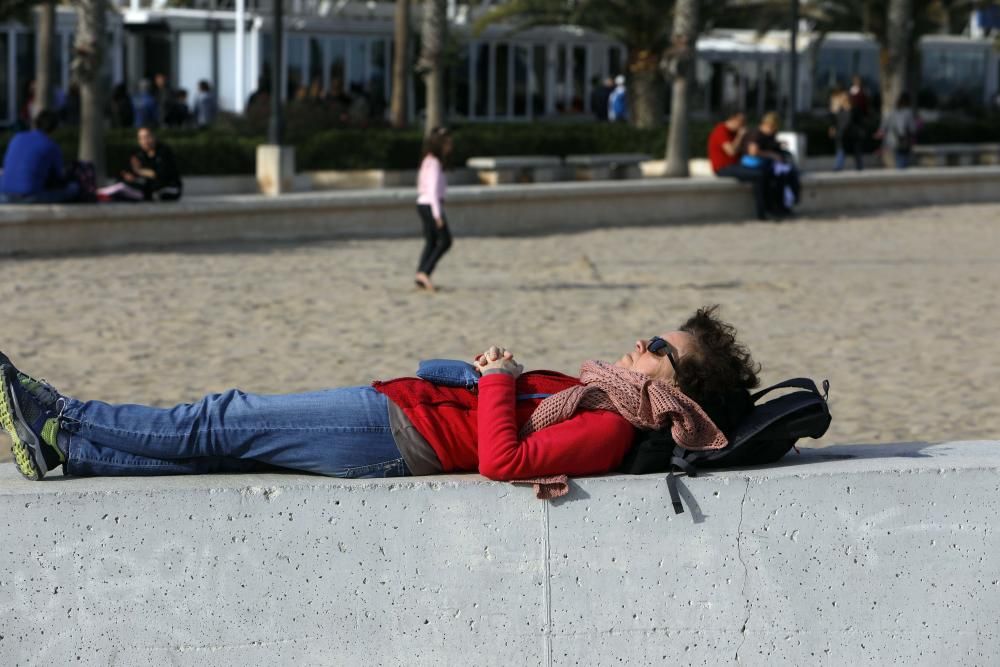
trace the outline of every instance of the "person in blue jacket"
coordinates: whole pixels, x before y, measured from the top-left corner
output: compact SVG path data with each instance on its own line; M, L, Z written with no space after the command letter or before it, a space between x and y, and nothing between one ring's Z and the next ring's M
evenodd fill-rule
M614 122L624 122L628 120L628 109L627 100L626 81L624 75L619 75L614 79L615 87L611 93L608 102L608 120Z
M3 173L0 179L0 203L62 203L76 200L79 194L78 182L65 182L62 149L49 137L58 125L58 115L52 110L43 110L34 118L34 129L18 133L13 137L7 147L3 162Z

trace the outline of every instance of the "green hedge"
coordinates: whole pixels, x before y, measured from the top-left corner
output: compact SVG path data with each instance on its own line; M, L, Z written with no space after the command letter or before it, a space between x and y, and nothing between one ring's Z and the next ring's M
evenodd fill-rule
M667 128L642 130L619 124L567 123L510 124L471 124L456 126L454 164L462 164L471 155L558 155L589 153L644 153L659 159L664 155ZM396 130L384 127L357 128L341 127L309 132L297 125L288 135L296 147L296 161L298 170L411 169L418 167L422 134L416 129ZM256 146L264 141L264 134L248 133L248 127L230 125L208 131L184 130L163 130L158 135L174 149L182 175L254 174ZM1000 142L1000 123L997 118L968 120L948 119L925 125L919 138L922 143ZM108 131L106 147L109 174L115 174L126 165L128 156L135 148L135 132L129 128ZM826 119L804 116L797 121L800 130L807 133L809 152L814 155L831 154L833 150ZM691 122L691 155L704 158L712 122ZM54 135L67 157L77 153L77 134L73 128L62 128ZM0 134L0 150L4 150L11 134ZM873 139L869 148L874 149L876 144ZM873 119L872 134L877 127Z

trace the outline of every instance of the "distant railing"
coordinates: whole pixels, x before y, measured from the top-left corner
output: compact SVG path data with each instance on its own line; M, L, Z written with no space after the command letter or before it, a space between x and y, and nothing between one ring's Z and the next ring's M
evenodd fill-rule
M392 12L393 2L375 2L371 0L284 0L284 13L291 15L326 16L339 13L347 9L361 9ZM113 4L124 10L161 10L173 8L212 11L234 11L236 7L236 0L112 0ZM274 0L245 0L245 10L260 13L271 13ZM479 2L464 2L456 0L448 0L449 13L454 14L456 6L472 4L478 6L498 4L498 0L479 0Z

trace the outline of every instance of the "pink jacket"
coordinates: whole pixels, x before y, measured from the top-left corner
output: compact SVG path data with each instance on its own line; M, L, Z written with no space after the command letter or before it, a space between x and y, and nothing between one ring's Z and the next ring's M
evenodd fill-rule
M447 193L447 180L440 161L434 156L428 153L422 161L418 177L418 193L417 204L430 205L434 219L442 219L442 205Z

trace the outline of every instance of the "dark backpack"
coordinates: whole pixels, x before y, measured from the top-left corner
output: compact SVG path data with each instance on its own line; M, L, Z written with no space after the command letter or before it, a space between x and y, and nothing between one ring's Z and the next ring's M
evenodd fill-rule
M92 162L84 161L75 161L67 165L65 179L70 182L76 182L79 186L79 190L78 201L87 203L91 203L97 201L97 192L98 186L95 166Z
M781 459L801 437L819 438L827 431L831 418L827 402L829 382L824 379L822 395L812 380L805 378L794 378L759 391L748 398L752 405L748 414L730 430L723 429L729 442L723 449L708 451L690 451L677 446L672 439L669 429L647 432L641 435L622 463L618 471L629 474L643 474L668 472L668 487L675 513L683 512L674 472L679 471L695 477L699 468L726 468L769 464ZM785 394L763 403L757 402L773 390L792 388L802 390Z

